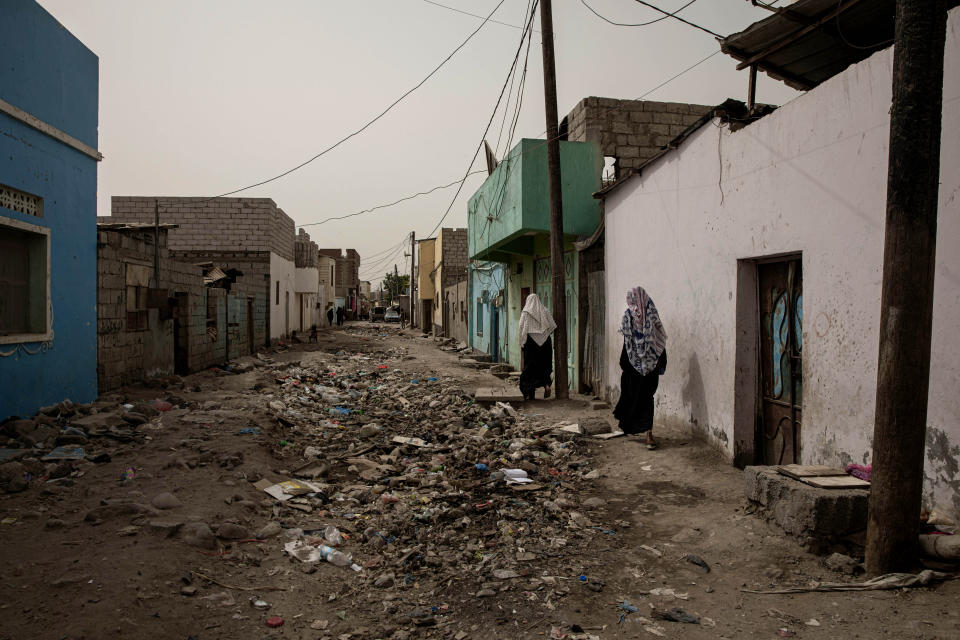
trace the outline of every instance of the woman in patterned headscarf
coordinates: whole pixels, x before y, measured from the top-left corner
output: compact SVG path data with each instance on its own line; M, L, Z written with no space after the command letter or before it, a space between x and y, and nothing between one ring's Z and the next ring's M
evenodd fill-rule
M667 358L665 346L667 337L656 307L645 290L638 286L627 292L627 307L622 317L620 332L624 340L620 361L622 371L620 397L613 414L619 421L621 430L628 434L647 433L647 447L654 450L657 445L652 432L654 408L653 397L658 387L659 377L665 373Z
M519 384L525 400L534 400L537 387L544 387L544 398L550 398L551 392L552 362L553 358L551 334L556 328L556 324L550 312L542 303L536 294L532 294L527 297L519 322L518 341L521 346L524 362Z

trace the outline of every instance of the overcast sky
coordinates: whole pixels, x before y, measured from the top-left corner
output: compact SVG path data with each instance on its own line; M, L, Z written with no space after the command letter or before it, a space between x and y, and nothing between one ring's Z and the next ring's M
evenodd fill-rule
M420 0L164 0L39 0L48 11L100 57L100 112L98 214L108 215L112 195L213 196L266 179L299 164L362 125L423 78L479 25L481 20ZM419 89L363 133L291 175L241 194L253 197L270 197L300 225L385 203L462 178L484 130L519 43L520 29L489 22L453 59ZM617 27L600 20L578 0L554 0L554 14L560 118L585 96L636 98L719 48L711 35L670 19L645 27ZM452 199L455 187L361 216L305 228L322 247L355 247L364 259L360 276L376 282L395 261L404 270L402 254L380 266L364 257L389 249L413 229L420 238L432 230ZM717 104L729 97L746 99L747 71L737 72L732 59L720 53L645 99ZM723 35L734 33L770 14L744 0L699 0L679 15ZM535 33L517 137L541 137L544 127L541 40ZM640 23L660 16L654 11L630 0L586 0L596 11L617 22ZM470 178L443 226L466 226L466 201L482 182L482 174ZM757 100L781 105L797 93L761 74ZM523 24L528 0L505 0L493 19L514 25ZM500 0L443 0L443 4L486 16ZM654 4L672 12L687 0L654 0ZM475 168L484 167L482 153Z

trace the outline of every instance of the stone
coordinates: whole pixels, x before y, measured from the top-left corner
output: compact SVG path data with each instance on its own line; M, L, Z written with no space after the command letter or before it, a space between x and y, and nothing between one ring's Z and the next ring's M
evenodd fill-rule
M216 549L218 544L215 536L210 528L206 523L198 522L194 522L183 525L182 531L182 538L184 542L192 546L204 549Z
M173 494L169 492L165 492L157 495L152 499L151 504L158 509L165 510L177 508L182 506L182 502Z
M159 515L158 511L151 507L143 504L131 502L122 502L103 505L90 510L85 515L84 520L95 524L107 520L124 516L145 514L148 515Z
M7 435L13 438L19 438L34 431L38 425L32 420L13 420L3 424L3 432Z
M133 411L129 411L122 414L122 419L126 422L131 425L136 426L146 423L148 419L145 415Z
M379 575L374 581L374 586L378 588L389 588L395 585L395 577L394 573L390 572L386 572Z
M147 522L147 527L154 533L166 537L173 537L183 526L183 522L179 520L165 519L152 519Z
M607 503L602 498L596 497L591 497L583 502L583 506L590 508L598 508L603 506Z
M491 597L496 595L496 590L486 588L479 590L476 594L477 597Z
M64 529L67 525L66 521L56 518L50 518L45 524L46 529Z
M258 531L256 533L256 538L261 539L266 539L277 535L282 532L282 527L279 522L271 521L264 526Z
M217 537L227 540L235 540L246 539L251 537L249 530L244 526L237 524L228 522L220 525L217 529Z
M198 591L197 587L193 585L186 585L181 587L180 591L181 595L188 597L192 597L196 595Z
M602 417L594 416L596 417L588 417L580 418L578 422L581 428L583 434L590 436L602 434L611 432L610 425L606 419Z
M860 564L852 557L839 553L833 553L823 561L824 565L828 568L834 571L850 575L857 573L860 569Z
M60 432L52 427L42 425L30 433L24 435L20 438L26 445L33 447L38 447L54 439L58 434Z

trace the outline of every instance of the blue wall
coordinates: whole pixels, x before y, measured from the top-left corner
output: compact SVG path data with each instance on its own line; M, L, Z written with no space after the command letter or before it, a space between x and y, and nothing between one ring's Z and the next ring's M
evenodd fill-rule
M504 362L508 360L507 345L507 309L506 302L507 290L504 264L492 262L478 262L469 265L470 281L468 297L470 311L468 321L469 342L470 346L483 352L493 355L491 341L493 334L493 301L502 290L504 295L503 304L497 311L499 327L498 353L500 362ZM478 316L478 298L488 300L482 307ZM477 335L478 321L482 323L482 335Z
M46 344L0 344L0 358L0 419L10 415L31 415L41 406L68 398L76 402L88 402L96 398L97 315L96 220L97 161L4 114L0 114L0 183L44 198L43 218L34 217L0 207L0 218L10 218L50 229L50 276L53 340ZM98 58L33 0L0 0L0 98L95 148L97 144L98 110Z

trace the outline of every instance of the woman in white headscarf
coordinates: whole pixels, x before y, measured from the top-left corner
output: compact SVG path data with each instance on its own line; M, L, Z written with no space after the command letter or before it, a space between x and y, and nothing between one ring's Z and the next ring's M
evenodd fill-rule
M621 430L628 434L646 433L647 447L654 450L657 445L652 432L654 409L653 397L658 387L659 377L665 373L667 362L665 345L667 337L656 307L645 290L638 286L627 292L627 306L622 317L620 332L623 336L624 343L620 359L621 375L621 394L613 415L619 420Z
M537 387L544 387L544 398L549 398L551 394L553 354L551 334L556 328L556 324L550 312L542 303L536 294L530 294L527 298L519 323L518 341L521 346L524 362L519 384L524 399L534 400Z

